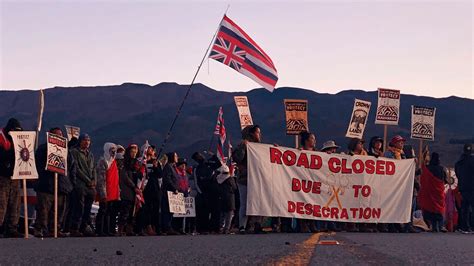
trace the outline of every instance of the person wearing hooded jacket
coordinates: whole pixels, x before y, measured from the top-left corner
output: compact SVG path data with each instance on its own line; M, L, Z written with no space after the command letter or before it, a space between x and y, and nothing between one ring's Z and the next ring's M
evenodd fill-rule
M46 170L45 168L47 161L47 142L38 147L35 156L37 170L39 177L36 184L35 190L37 194L36 215L35 228L34 233L35 237L43 237L45 233L49 232L50 236L55 229L47 226L54 224L50 218L53 217L54 205L54 173ZM58 227L61 225L64 215L67 196L73 189L73 184L70 177L62 175L58 175ZM49 130L50 133L60 136L64 136L60 128L56 127ZM64 236L62 232L58 229L58 236ZM71 164L68 164L68 168L72 166Z
M99 210L96 219L96 233L100 236L112 236L116 234L116 223L120 204L119 170L115 159L117 146L113 143L108 142L104 144L104 153L97 165L97 192L99 199Z
M15 156L12 137L8 133L12 131L21 131L23 130L19 121L14 118L10 118L4 128L0 130L0 226L5 222L4 235L6 237L22 237L18 232L18 227L20 208L20 181L11 179L13 173L15 162Z
M162 212L162 224L163 234L168 235L175 235L179 233L172 229L172 224L173 215L170 211L169 204L168 191L177 194L179 191L179 187L178 180L175 169L178 162L178 156L176 152L172 152L167 154L168 160L167 164L164 166L163 173L163 199L161 208Z

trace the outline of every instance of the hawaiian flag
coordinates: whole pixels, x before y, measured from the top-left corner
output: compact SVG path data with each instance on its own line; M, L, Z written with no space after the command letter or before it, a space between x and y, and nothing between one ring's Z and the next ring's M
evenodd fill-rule
M272 92L274 89L278 79L277 71L270 57L236 24L226 16L224 16L211 51L209 57L229 66L238 72L250 78L268 90Z
M226 130L224 124L223 112L223 108L221 107L220 107L217 120L216 126L214 131L214 135L218 135L217 155L220 160L225 162L225 157L223 152L223 148L225 144L226 138Z

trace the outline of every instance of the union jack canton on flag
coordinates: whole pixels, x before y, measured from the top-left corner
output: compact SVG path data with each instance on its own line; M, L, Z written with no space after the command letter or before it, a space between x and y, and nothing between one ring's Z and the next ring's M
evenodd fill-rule
M224 16L211 51L209 57L229 66L238 72L250 78L271 92L274 90L278 77L277 71L271 59L241 28L226 16Z

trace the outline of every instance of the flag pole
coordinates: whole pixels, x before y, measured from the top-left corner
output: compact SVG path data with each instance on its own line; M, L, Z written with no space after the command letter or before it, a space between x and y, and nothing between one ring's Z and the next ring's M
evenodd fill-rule
M161 153L166 145L168 141L172 131L179 116L187 98L189 94L197 76L205 60L206 59L210 49L213 44L219 30L222 22L230 6L231 5L228 5L226 10L219 23L219 25L211 40L211 41L205 52L200 64L197 69L196 73L195 73L190 85L189 86L185 95L179 107L169 129L163 142L158 152L158 158L160 157Z

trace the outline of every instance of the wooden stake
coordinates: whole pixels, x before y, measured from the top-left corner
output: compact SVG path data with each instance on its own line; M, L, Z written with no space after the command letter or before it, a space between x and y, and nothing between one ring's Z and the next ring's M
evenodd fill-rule
M298 149L299 145L299 135L295 135L295 148Z
M58 173L54 173L54 238L57 238L58 230Z
M384 128L384 134L383 139L384 143L382 148L385 153L387 146L387 129L388 127L385 123Z
M28 225L28 215L27 198L27 194L26 179L23 179L23 184L24 208L24 221L25 233L24 238L27 239L29 238Z
M419 141L419 166L421 169L423 162L423 141L421 138Z

